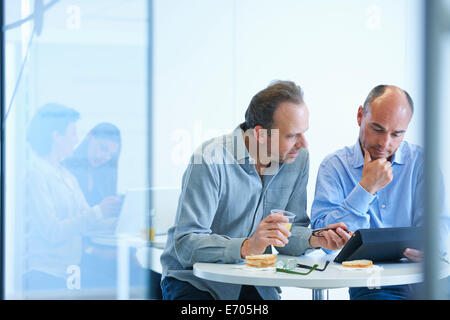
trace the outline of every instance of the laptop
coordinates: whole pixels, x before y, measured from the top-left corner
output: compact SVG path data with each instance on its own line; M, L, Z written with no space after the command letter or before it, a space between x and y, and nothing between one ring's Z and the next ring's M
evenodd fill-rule
M127 237L138 237L142 238L144 236L144 232L150 228L150 222L151 224L149 203L150 191L148 188L130 188L126 192L119 216L115 228L114 228L108 232L96 232L88 235L91 236L112 239L110 238Z
M115 231L115 236L142 236L142 232L151 227L150 226L150 213L149 202L150 192L148 188L134 188L127 190Z

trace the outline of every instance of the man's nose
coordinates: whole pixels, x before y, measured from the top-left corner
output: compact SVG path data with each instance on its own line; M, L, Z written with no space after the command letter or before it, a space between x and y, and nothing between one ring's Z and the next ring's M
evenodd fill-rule
M297 139L295 147L298 149L304 148L308 148L308 143L304 134L300 134L302 135L299 135L298 139Z
M388 133L385 133L379 138L378 143L379 146L384 149L388 146L389 146L390 142L390 137Z

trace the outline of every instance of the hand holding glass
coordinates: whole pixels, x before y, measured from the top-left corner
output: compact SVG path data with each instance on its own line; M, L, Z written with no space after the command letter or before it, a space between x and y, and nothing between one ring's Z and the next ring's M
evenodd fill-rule
M284 217L288 218L288 222L281 223L284 227L290 231L293 223L296 216L294 213L288 211L277 209L273 209L269 212L271 212L271 214L279 214L281 213ZM274 245L278 247L280 246L276 245Z

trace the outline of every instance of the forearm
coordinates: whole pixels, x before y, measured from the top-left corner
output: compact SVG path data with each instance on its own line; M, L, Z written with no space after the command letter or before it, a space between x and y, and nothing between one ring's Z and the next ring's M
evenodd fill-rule
M312 221L311 225L313 229L323 228L330 224L341 222L344 222L350 230L354 230L362 228L368 228L370 225L370 218L368 214L370 204L375 197L369 193L358 184L357 184L347 197L341 201L337 200L332 201L320 196L316 196L312 209Z
M176 238L175 248L179 261L185 268L192 267L194 263L198 262L221 263L236 263L242 261L241 252L241 248L243 243L246 238L231 238L226 236L214 234L202 234L190 233Z

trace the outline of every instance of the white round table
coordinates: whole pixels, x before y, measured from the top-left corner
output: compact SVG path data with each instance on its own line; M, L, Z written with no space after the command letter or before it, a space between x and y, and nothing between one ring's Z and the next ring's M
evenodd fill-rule
M284 273L267 270L262 271L239 264L195 263L193 269L194 275L200 278L214 281L245 285L289 287L308 288L313 290L313 299L316 300L324 299L327 289L350 287L377 287L391 285L397 285L417 283L423 281L422 264L403 261L390 263L375 264L375 267L362 269L344 269L341 264L332 262L336 255L327 255L321 250L315 250L305 255L297 257L282 255L278 255L277 261L282 260L294 259L299 263L311 266L316 263L319 264L319 268L323 268L326 261L331 261L325 271L312 271L308 276ZM294 271L307 272L307 269L298 268ZM446 265L446 273L448 276L448 265Z

